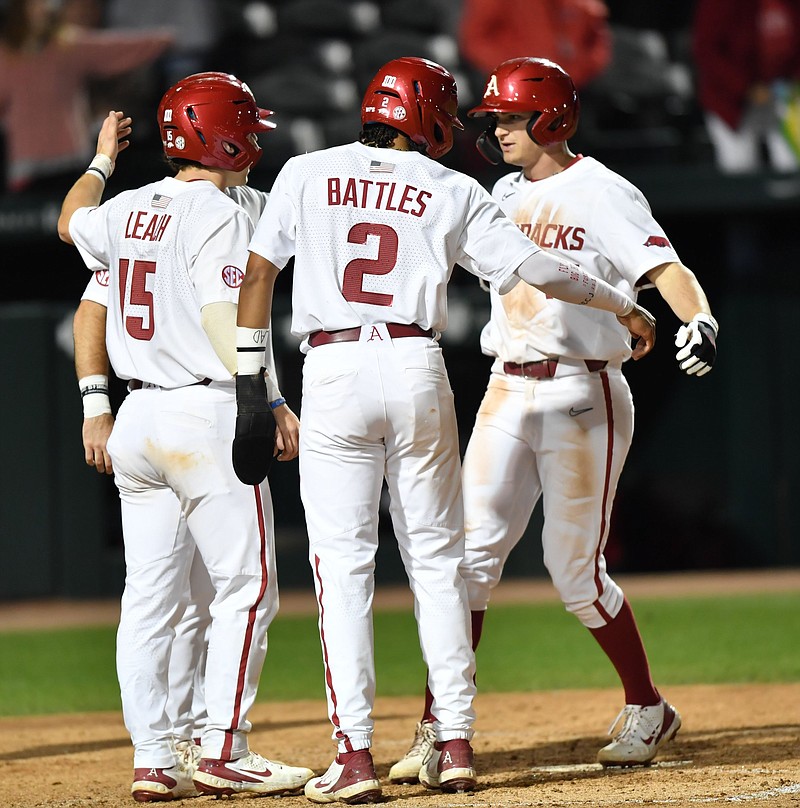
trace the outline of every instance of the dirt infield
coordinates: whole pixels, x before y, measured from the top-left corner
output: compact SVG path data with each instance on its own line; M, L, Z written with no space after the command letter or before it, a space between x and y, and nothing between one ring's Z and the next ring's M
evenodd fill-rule
M404 808L520 806L689 806L738 803L775 808L800 805L800 683L780 685L665 686L665 694L683 714L683 729L651 767L604 771L593 762L607 725L621 706L619 689L479 695L475 705L478 713L474 743L480 783L476 793L444 796L417 786L384 786L385 800ZM128 792L132 761L129 739L117 712L0 719L0 807L5 808L120 808L134 804ZM264 754L323 771L334 754L323 701L305 701L286 704L258 704L253 712L252 748ZM406 750L420 707L418 698L377 699L374 758L383 783L391 763ZM777 572L759 576L692 576L679 576L690 593L800 589L800 573ZM32 604L0 607L0 629L30 626L53 609ZM677 582L662 576L621 582L631 597L675 595ZM535 598L536 586L511 584L501 587L496 600L512 601ZM284 611L313 607L313 596L284 597ZM381 605L404 605L407 594L382 592ZM311 805L304 797L282 797L281 808ZM217 803L205 796L188 803L199 808ZM87 622L101 622L96 603ZM115 605L107 604L105 619L115 619ZM552 597L552 588L543 584L539 596ZM78 605L69 622L82 622ZM246 804L250 797L237 797L236 804ZM57 610L64 622L64 608Z

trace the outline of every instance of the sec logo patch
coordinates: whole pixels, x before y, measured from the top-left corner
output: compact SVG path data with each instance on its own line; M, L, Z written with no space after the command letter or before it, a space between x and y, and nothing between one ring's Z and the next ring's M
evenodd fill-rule
M232 288L237 288L241 286L244 277L244 273L240 268L230 265L223 267L222 274L222 279L226 285Z
M107 287L109 284L109 271L106 269L102 270L95 271L95 278L97 282L100 286Z

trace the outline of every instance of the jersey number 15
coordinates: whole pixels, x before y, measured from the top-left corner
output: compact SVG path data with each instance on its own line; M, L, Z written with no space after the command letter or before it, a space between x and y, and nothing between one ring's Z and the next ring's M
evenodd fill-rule
M134 260L132 269L129 294L127 281L130 265L129 259L121 259L119 266L119 295L120 309L126 331L129 335L135 339L147 341L152 339L155 331L153 295L147 288L148 275L156 273L156 263L152 261ZM128 301L131 305L144 306L147 310L146 325L144 317L125 316L126 294L128 294Z

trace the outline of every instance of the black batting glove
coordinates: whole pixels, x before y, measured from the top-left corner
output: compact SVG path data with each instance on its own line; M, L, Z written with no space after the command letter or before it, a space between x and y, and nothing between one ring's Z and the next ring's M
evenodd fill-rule
M249 375L236 375L237 416L232 451L233 466L238 479L248 485L258 485L266 478L272 462L275 447L276 425L274 416L267 400L266 386L263 373Z
M718 325L715 319L710 315L699 313L688 323L680 327L676 335L675 344L680 350L676 353L679 368L689 375L703 376L712 369L716 356L716 339L718 331Z

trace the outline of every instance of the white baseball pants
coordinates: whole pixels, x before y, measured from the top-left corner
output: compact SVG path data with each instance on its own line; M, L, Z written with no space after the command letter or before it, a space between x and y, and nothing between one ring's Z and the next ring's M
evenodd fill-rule
M235 394L232 382L165 390L149 387L131 392L122 404L108 446L121 499L126 566L126 577L117 642L117 663L125 722L134 744L134 767L168 767L174 764L171 722L167 714L169 653L182 611L195 549L199 551L214 588L206 665L206 704L208 717L202 740L204 757L236 758L247 752L248 712L255 698L266 649L266 631L278 608L271 506L268 486L247 487L235 477L230 456L235 420ZM188 531L179 528L179 513L183 513Z
M466 590L458 569L464 550L459 448L452 394L439 344L427 337L390 338L382 325L379 336L355 342L329 344L311 349L304 362L300 464L301 494L307 520L311 561L319 608L319 622L329 713L340 752L366 748L372 743L375 686L372 610L380 493L385 476L391 499L391 518L413 596L423 658L428 668L438 739L472 738L475 667Z
M633 430L633 402L626 379L617 367L591 373L577 363L561 362L553 378L535 379L516 377L493 371L465 454L463 475L465 506L466 550L462 573L466 580L471 610L485 610L493 588L500 580L508 555L521 538L539 498L543 496L544 522L542 537L544 563L565 606L588 628L600 628L617 614L623 603L623 593L607 573L604 552L616 488L631 442Z

